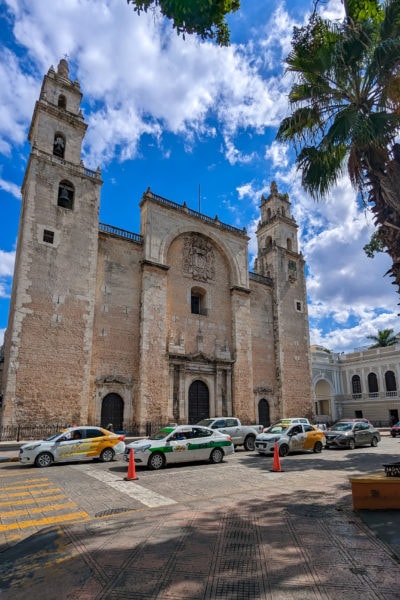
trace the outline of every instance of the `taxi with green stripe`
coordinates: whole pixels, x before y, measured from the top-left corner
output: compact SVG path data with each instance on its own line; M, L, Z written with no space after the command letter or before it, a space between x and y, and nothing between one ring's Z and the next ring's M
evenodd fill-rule
M234 453L234 445L230 436L204 426L192 425L171 425L163 428L146 438L135 441L126 446L124 457L126 461L131 460L133 449L133 458L136 466L145 466L153 470L158 470L169 464L198 461L208 461L214 464L222 462L224 457Z

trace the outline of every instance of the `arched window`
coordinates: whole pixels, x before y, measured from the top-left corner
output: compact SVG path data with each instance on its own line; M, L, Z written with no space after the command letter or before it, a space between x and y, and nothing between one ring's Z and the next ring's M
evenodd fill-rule
M397 390L396 379L395 375L393 371L389 371L385 372L385 381L386 391L389 392L396 392Z
M54 137L53 148L53 153L54 155L59 157L64 158L65 150L65 139L64 135L58 132L57 132Z
M58 107L61 108L66 109L66 99L65 95L61 94L60 94L58 98Z
M267 220L269 221L271 218L271 210L269 207L267 210Z
M361 381L359 375L353 375L352 380L352 393L355 394L361 394Z
M290 251L292 251L292 240L289 238L287 238L287 249Z
M191 289L191 314L207 315L207 310L205 304L206 292L203 288L195 287Z
M368 390L370 394L373 393L378 393L378 384L377 377L375 373L372 372L368 374Z
M74 189L73 185L69 182L64 180L60 182L58 192L58 206L68 209L72 210L74 203Z

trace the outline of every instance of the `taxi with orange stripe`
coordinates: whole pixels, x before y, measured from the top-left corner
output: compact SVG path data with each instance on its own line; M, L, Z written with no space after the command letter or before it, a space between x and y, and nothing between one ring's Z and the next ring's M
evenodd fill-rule
M312 451L319 454L322 450L325 442L325 434L318 428L299 419L283 419L267 428L255 438L255 449L260 454L271 455L274 451L277 444L279 456L285 456L292 452Z
M44 440L30 442L21 446L19 456L19 463L26 465L34 465L38 467L47 467L54 463L99 459L103 462L110 462L118 455L122 455L125 450L124 436L99 427L91 426L79 426L67 428Z

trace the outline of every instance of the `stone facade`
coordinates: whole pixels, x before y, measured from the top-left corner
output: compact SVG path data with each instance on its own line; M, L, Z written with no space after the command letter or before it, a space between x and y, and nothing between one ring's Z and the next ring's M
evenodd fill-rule
M400 342L392 346L386 347L360 349L348 354L328 352L320 346L311 346L313 385L315 404L314 411L318 420L333 422L340 418L365 417L378 426L387 426L400 420L400 393L398 388L400 379Z
M117 428L143 427L147 422L193 422L205 416L236 415L245 422L269 422L283 416L312 414L311 375L304 261L297 245L297 226L290 212L290 200L272 184L270 196L261 198L261 217L257 231L258 253L253 274L248 271L248 238L246 232L156 195L148 188L140 201L140 235L99 223L101 174L85 168L81 160L81 147L86 128L80 109L81 95L79 83L70 80L67 61L61 60L56 72L52 66L45 77L29 131L31 152L22 188L23 200L9 320L4 346L2 425L50 422L64 424L73 422L105 425L112 421Z

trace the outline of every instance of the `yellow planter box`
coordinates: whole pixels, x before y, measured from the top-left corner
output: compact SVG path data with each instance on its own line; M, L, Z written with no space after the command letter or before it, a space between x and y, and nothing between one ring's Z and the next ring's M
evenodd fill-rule
M378 473L365 476L349 478L352 488L353 510L364 509L400 509L400 477L389 477L384 473Z

